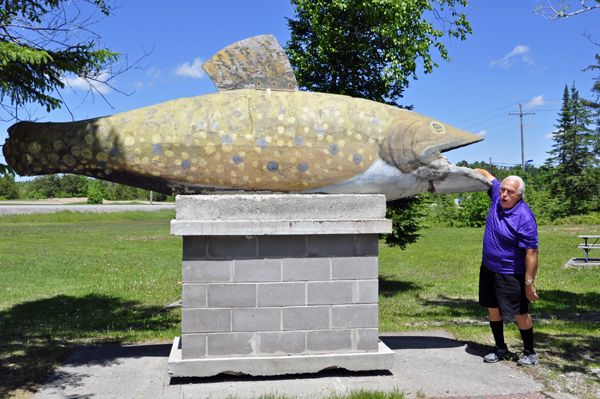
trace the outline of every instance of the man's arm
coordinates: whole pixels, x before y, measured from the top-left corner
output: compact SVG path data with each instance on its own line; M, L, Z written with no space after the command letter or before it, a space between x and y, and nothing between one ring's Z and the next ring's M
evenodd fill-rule
M538 249L533 249L527 248L526 251L525 265L526 267L525 276L525 280L533 282L536 276L538 267ZM537 295L535 286L532 282L532 284L525 284L525 291L527 298L532 302L536 302L540 297Z
M490 181L492 181L496 179L492 174L487 171L483 169L474 168L473 170L481 174Z

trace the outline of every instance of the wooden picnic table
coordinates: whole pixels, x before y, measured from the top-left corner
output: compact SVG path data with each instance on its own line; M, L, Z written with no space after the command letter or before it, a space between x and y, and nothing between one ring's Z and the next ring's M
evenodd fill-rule
M585 253L585 262L588 262L588 254L589 250L594 249L600 249L600 244L597 243L600 239L600 235L579 235L578 238L583 238L584 240L584 244L579 244L578 247L580 249L584 249ZM588 240L595 240L592 244L588 243Z

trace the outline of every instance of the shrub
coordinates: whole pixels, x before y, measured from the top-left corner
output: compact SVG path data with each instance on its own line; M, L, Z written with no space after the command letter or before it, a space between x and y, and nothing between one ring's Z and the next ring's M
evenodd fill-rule
M0 177L0 196L6 199L19 199L19 191L13 175L8 174L4 176Z
M475 192L470 194L459 204L456 227L481 227L485 225L487 216L491 205L491 200L486 192Z
M88 195L87 204L102 204L104 193L104 188L101 180L91 180L89 183L87 193L88 191Z

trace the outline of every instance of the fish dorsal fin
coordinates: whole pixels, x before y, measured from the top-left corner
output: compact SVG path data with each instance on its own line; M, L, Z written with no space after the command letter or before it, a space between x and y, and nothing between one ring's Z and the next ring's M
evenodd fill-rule
M292 68L284 51L273 35L260 35L233 43L220 51L202 65L202 67L210 77L218 91L255 88L256 89L291 90L297 90L298 86Z

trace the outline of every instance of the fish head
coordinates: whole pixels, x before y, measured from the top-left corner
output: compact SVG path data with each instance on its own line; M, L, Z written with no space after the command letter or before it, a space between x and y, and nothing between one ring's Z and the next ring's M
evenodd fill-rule
M441 153L447 151L465 146L483 140L483 138L422 115L408 111L403 111L409 114L393 123L380 147L380 158L390 165L405 173L411 172L422 166L430 164L441 157Z
M481 141L483 138L420 114L409 111L402 110L402 114L397 120L393 121L385 137L380 146L379 157L387 164L398 170L399 174L404 176L403 181L409 176L420 182L413 187L428 187L428 190L440 193L452 193L472 191L487 191L490 186L490 182L480 174L471 169L451 164L441 153Z

